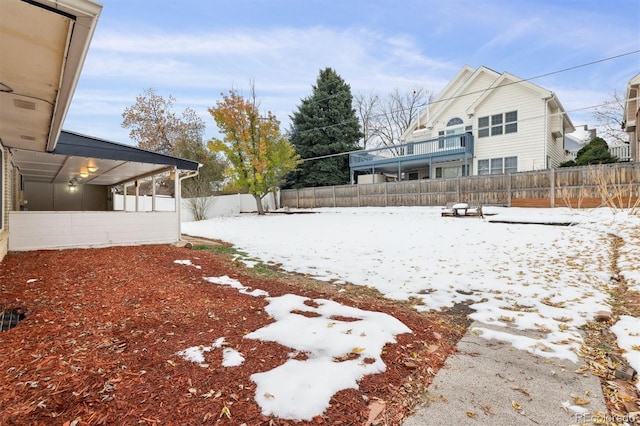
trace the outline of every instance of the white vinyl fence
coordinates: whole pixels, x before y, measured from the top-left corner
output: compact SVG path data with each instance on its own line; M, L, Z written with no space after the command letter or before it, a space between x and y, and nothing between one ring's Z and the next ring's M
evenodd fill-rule
M250 213L257 212L256 202L252 194L235 194L230 195L207 197L205 201L207 204L206 215L206 219L221 216L230 216L237 215L241 213ZM181 222L189 222L194 220L190 204L190 199L182 199ZM262 199L262 203L264 211L275 210L276 206L273 194L270 193Z

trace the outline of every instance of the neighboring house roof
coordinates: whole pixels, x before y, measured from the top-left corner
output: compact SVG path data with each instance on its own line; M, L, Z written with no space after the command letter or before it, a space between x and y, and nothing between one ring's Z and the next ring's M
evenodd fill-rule
M420 126L426 126L439 120L443 121L442 116L448 109L448 107L459 101L461 97L475 96L467 110L469 116L475 115L475 110L497 93L495 89L505 86L516 84L529 90L539 96L541 100L546 100L563 115L563 126L566 132L573 132L575 128L555 93L523 79L506 72L501 74L485 66L474 69L466 64L448 84L443 90L414 123L410 126L401 139L405 139ZM479 79L487 77L493 81L480 91L467 91Z
M625 99L623 116L625 121L625 127L630 131L634 130L636 125L636 117L640 108L640 73L628 81Z
M46 153L17 149L11 149L12 155L12 162L18 167L23 178L28 181L36 181L54 183L67 183L70 179L74 179L80 184L105 185L115 185L176 168L187 171L196 171L199 166L198 162L182 159L145 150L135 147L67 131L62 131L55 150L50 153Z

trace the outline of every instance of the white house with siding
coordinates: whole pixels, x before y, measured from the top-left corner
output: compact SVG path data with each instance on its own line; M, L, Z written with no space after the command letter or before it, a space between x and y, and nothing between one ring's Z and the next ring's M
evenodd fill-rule
M353 182L357 176L364 180L372 179L361 175L394 174L400 179L433 179L472 175L495 174L544 169L556 167L565 160L564 135L576 130L557 96L551 91L506 72L500 73L484 66L477 68L464 66L450 82L411 125L401 138L401 144L391 148L372 149L351 154L350 161Z
M640 120L640 72L628 81L625 98L623 122L624 130L629 134L629 143L631 150L631 161L637 162L640 161L640 132L637 128L638 121Z

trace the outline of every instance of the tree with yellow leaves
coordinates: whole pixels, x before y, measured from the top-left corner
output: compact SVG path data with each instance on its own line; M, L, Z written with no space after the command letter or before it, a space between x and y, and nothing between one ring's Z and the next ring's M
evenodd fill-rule
M251 99L247 100L236 90L230 90L228 95L221 94L222 100L216 102L216 108L209 108L209 112L213 117L223 138L213 138L208 144L210 150L223 153L230 163L229 176L234 185L247 191L254 196L259 214L264 214L262 199L268 192L275 192L284 181L285 175L296 168L299 157L286 137L280 131L280 123L270 111L265 116L261 116L255 94L255 90L252 84Z

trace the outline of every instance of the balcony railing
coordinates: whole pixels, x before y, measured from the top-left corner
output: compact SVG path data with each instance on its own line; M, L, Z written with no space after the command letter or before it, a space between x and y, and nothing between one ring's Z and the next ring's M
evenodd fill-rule
M473 148L474 140L471 133L444 136L429 140L413 142L385 147L359 151L350 154L349 158L351 166L362 166L366 164L372 164L412 158L418 159L422 158L427 159L431 158L434 159L441 157L453 157L458 156L462 159L465 154L473 155Z

